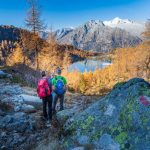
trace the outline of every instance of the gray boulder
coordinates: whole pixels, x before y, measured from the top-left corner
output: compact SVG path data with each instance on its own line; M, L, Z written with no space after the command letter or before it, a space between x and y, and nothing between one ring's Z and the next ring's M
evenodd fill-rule
M0 129L6 129L8 131L16 131L22 133L30 131L32 131L34 127L33 128L34 124L34 123L31 116L29 116L26 114L22 112L18 112L10 115L7 115L0 120Z
M57 116L58 122L59 120L60 125L64 125L66 121L77 113L79 111L75 108L71 109L66 109L62 111L60 111L56 114Z
M37 111L34 106L25 104L21 104L23 105L16 105L14 108L15 113L16 112L20 112L21 110L21 112L30 113L35 113Z
M35 113L37 111L34 106L25 104L23 104L20 111L22 111L26 113Z
M42 103L42 101L39 97L25 94L21 94L20 96L24 99L24 103L34 105L41 105Z
M5 71L0 70L0 79L4 78L8 78L12 79L12 75L4 72Z
M114 149L134 149L138 150L145 149L149 149L150 145L150 130L149 125L150 127L150 116L149 118L150 110L150 105L149 101L150 93L150 84L142 79L138 78L134 78L125 83L117 84L111 92L102 99L96 102L85 110L77 114L71 118L67 120L66 124L64 125L64 129L68 135L65 140L71 144L68 146L75 146L74 142L79 144L79 145L83 146L87 144L86 140L79 140L83 137L87 137L89 144L96 148L100 148L105 150L109 149L113 150ZM107 140L107 145L105 144ZM68 124L69 121L69 126Z
M13 85L7 84L9 85L5 84L1 84L0 90L0 94L7 95L11 96L16 95L22 94L23 92L22 88L18 85Z

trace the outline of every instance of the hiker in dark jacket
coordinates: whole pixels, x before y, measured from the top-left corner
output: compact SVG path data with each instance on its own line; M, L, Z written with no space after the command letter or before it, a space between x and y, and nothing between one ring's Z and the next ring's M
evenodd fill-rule
M52 101L51 88L49 86L48 81L48 77L47 79L46 74L43 70L42 74L42 78L39 80L37 89L38 95L42 100L43 104L43 112L44 120L47 121L48 124L50 124L52 120ZM47 110L47 106L48 108L48 113ZM46 89L43 89L44 88Z
M66 79L62 76L61 75L61 69L59 68L56 69L56 74L57 74L52 80L53 89L54 93L53 102L53 113L56 113L56 105L59 98L60 100L60 111L64 109L64 96L66 92L66 87L67 83Z
M51 95L52 93L52 78L53 80L52 74L48 79L48 84L51 91Z
M51 91L52 103L52 109L53 107L54 103L53 105L54 99L53 101L54 97L54 93L53 88L52 81L55 76L54 72L53 72L48 79L48 83Z

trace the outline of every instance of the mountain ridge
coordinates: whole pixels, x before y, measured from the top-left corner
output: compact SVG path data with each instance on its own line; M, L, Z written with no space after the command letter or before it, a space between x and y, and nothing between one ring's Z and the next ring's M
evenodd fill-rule
M90 20L74 29L69 29L69 31L63 30L65 31L64 33L62 28L61 36L58 36L57 31L55 32L56 34L55 35L58 42L58 43L63 44L70 44L80 49L86 50L90 50L99 52L103 51L107 51L120 47L125 47L134 46L138 44L142 41L140 37L134 34L133 34L126 30L122 28L116 27L112 27L104 24L106 24L107 23L100 20ZM125 22L125 21L131 24L132 22L128 20L122 21L124 20L119 20L119 18L117 18L113 21L120 24L120 22Z
M126 29L124 30L131 32L131 30L128 30L126 26L126 28L121 26L121 25L126 24L127 26L127 24L132 26L136 26L135 25L140 27L140 33L134 35L140 36L141 38L140 34L144 31L145 26L145 22L134 21L130 19L122 19L118 17L116 17L111 20L107 20L101 21L103 20L91 20L86 22L86 23L90 22L88 23L95 24L93 23L98 24L100 23L106 26L113 27L111 28L117 27L122 29ZM55 33L59 31L60 33L60 30L62 34L66 29L70 31L71 31L75 29L75 27L64 27L66 28L57 29L55 32ZM83 23L82 25L78 25L80 26L84 25Z

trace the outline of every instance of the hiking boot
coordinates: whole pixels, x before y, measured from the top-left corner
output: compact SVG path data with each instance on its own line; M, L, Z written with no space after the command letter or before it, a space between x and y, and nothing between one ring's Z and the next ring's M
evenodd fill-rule
M46 126L49 127L53 126L51 124L52 121L51 120L47 120Z
M41 119L45 122L49 119L46 118L44 117Z

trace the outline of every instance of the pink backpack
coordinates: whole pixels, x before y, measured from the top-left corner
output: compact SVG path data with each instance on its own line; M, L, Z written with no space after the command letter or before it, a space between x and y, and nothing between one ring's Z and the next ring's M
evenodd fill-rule
M43 78L38 81L37 90L38 95L41 99L46 97L50 95L51 93L48 83L48 79L47 78Z

